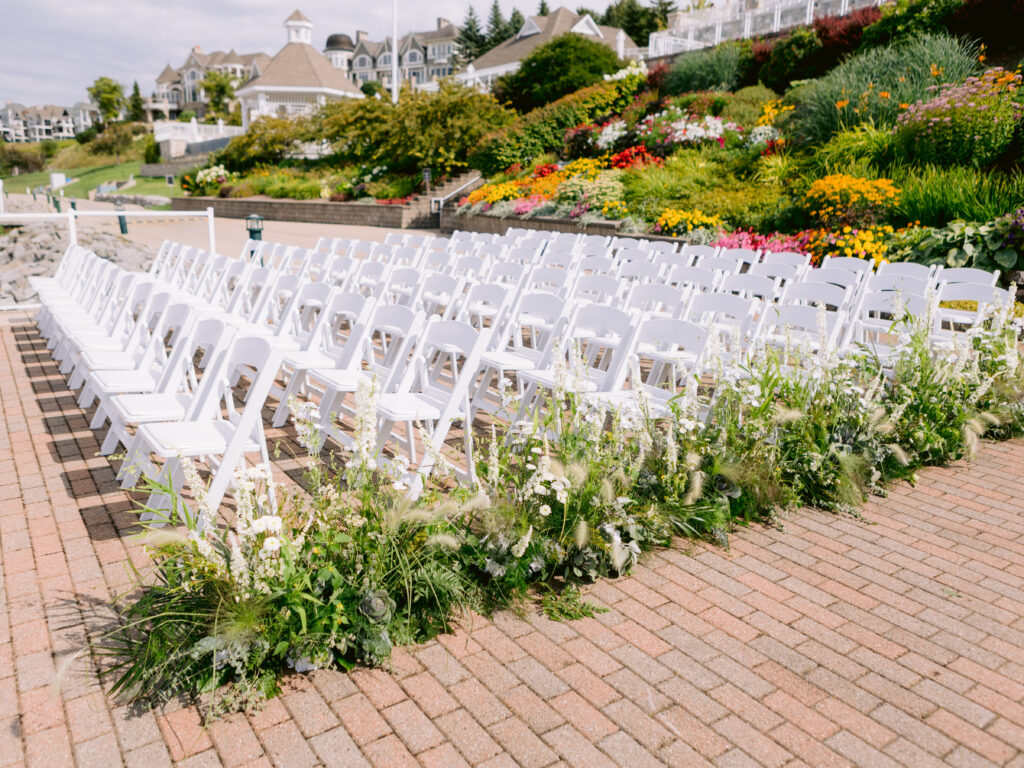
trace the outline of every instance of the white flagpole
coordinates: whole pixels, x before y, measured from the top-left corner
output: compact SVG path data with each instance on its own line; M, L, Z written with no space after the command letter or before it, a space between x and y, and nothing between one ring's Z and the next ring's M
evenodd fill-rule
M398 57L399 53L398 48L398 0L393 0L392 61L392 103L397 104L399 96L399 72Z

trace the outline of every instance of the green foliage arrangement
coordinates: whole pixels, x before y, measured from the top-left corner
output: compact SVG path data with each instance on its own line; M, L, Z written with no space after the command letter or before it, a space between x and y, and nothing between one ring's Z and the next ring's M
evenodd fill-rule
M159 163L161 158L160 148L153 135L148 135L145 141L145 144L143 158L145 163Z
M871 121L877 127L894 126L902 104L908 104L927 97L931 86L946 82L961 82L977 71L977 52L974 46L944 35L920 35L885 47L873 49L850 58L801 91L793 120L793 132L798 138L813 143L823 143L840 130Z
M1024 209L1019 208L1015 211L980 224L956 220L941 228L922 231L921 235L893 250L893 259L897 260L952 267L969 267L1006 272L1024 268Z
M117 117L125 101L124 97L123 86L111 78L106 76L97 78L87 90L90 99L96 104L103 122L107 122Z
M231 139L227 146L216 154L210 162L223 164L229 171L240 172L248 170L259 164L280 163L306 137L308 128L306 121L299 119L292 119L277 117L263 117L251 123L246 132Z
M174 519L186 521L185 535L154 530L148 541L156 566L120 604L121 624L100 642L115 695L150 702L211 692L228 683L213 711L246 706L277 691L279 677L293 669L384 663L395 645L422 641L449 628L462 610L492 611L540 591L542 609L556 619L581 618L601 611L581 598L577 585L629 573L645 551L669 544L672 535L711 537L727 545L729 528L801 504L848 512L894 477L912 476L918 467L972 456L979 438L994 426L998 437L1019 433L1024 425L1024 371L1017 348L1017 328L1001 310L951 348L932 345L931 327L893 318L892 377L871 351L842 361L794 346L744 362L713 356L715 398L694 380L673 400L669 417L653 419L641 396L631 407L610 413L580 398L571 388L580 350L566 347L555 357L564 365L540 415L491 430L474 489L442 492L439 485L414 504L405 500L402 478L375 467L373 389L358 392L354 450L343 467L322 456L323 440L309 421L311 409L296 404L297 435L312 457L306 476L312 494L281 501L267 466L237 472L233 523L190 512L176 496ZM204 486L191 464L184 465L195 508L203 511ZM516 403L503 401L503 416L516 412Z
M522 61L519 69L499 78L494 86L495 97L502 103L508 103L518 111L525 113L600 81L604 75L616 72L622 66L614 51L602 43L574 33L566 33L535 49Z
M777 98L777 93L762 85L755 85L742 88L733 93L720 114L723 119L731 121L748 128L753 127L761 115L763 105Z
M940 227L953 220L962 219L969 221L990 221L1024 204L1024 175L1019 171L1007 173L970 167L912 166L893 167L892 177L902 190L898 211L902 220L929 226Z

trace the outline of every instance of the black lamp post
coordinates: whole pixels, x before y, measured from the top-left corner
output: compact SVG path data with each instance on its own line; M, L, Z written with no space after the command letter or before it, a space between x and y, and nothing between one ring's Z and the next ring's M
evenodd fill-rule
M246 226L250 239L260 241L262 240L263 221L263 216L252 214L246 217Z

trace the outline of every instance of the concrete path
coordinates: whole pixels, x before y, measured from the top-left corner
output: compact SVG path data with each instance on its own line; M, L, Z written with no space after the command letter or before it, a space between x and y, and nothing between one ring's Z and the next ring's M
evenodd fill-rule
M203 730L195 709L172 706L157 712L131 710L107 698L86 666L72 666L57 696L51 685L56 669L83 645L113 597L131 584L124 564L148 562L133 532L130 504L98 450L98 443L26 314L0 315L0 670L0 766L258 766L503 767L797 766L1024 766L1024 441L984 445L976 463L923 471L917 487L899 485L888 498L868 505L859 520L804 509L786 518L780 530L753 525L734 534L730 551L703 546L657 552L629 578L600 582L586 592L612 610L596 618L561 624L534 614L477 619L464 632L395 654L393 671L322 672L291 678L285 693L255 715L234 715Z

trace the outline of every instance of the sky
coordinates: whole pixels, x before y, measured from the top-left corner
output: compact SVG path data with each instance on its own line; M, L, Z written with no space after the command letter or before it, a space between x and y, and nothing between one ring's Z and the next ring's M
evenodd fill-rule
M109 76L126 86L126 94L137 79L144 96L154 91L156 78L167 62L179 68L194 44L206 52L235 49L239 53L264 52L274 55L286 42L283 20L297 7L314 23L313 44L321 50L329 33L342 32L354 37L355 30L367 30L375 41L391 34L391 3L384 0L366 3L353 0L286 0L287 4L265 0L47 0L2 0L0 14L0 105L7 100L28 105L56 104L67 106L86 99L86 88L99 76ZM470 0L399 0L399 35L434 28L438 16L461 24ZM517 5L525 15L535 14L539 0L499 0L506 18ZM485 24L492 0L473 0L478 15ZM586 5L602 10L610 0L597 0ZM565 5L572 9L581 3L573 0ZM558 8L558 0L549 0L551 8Z

